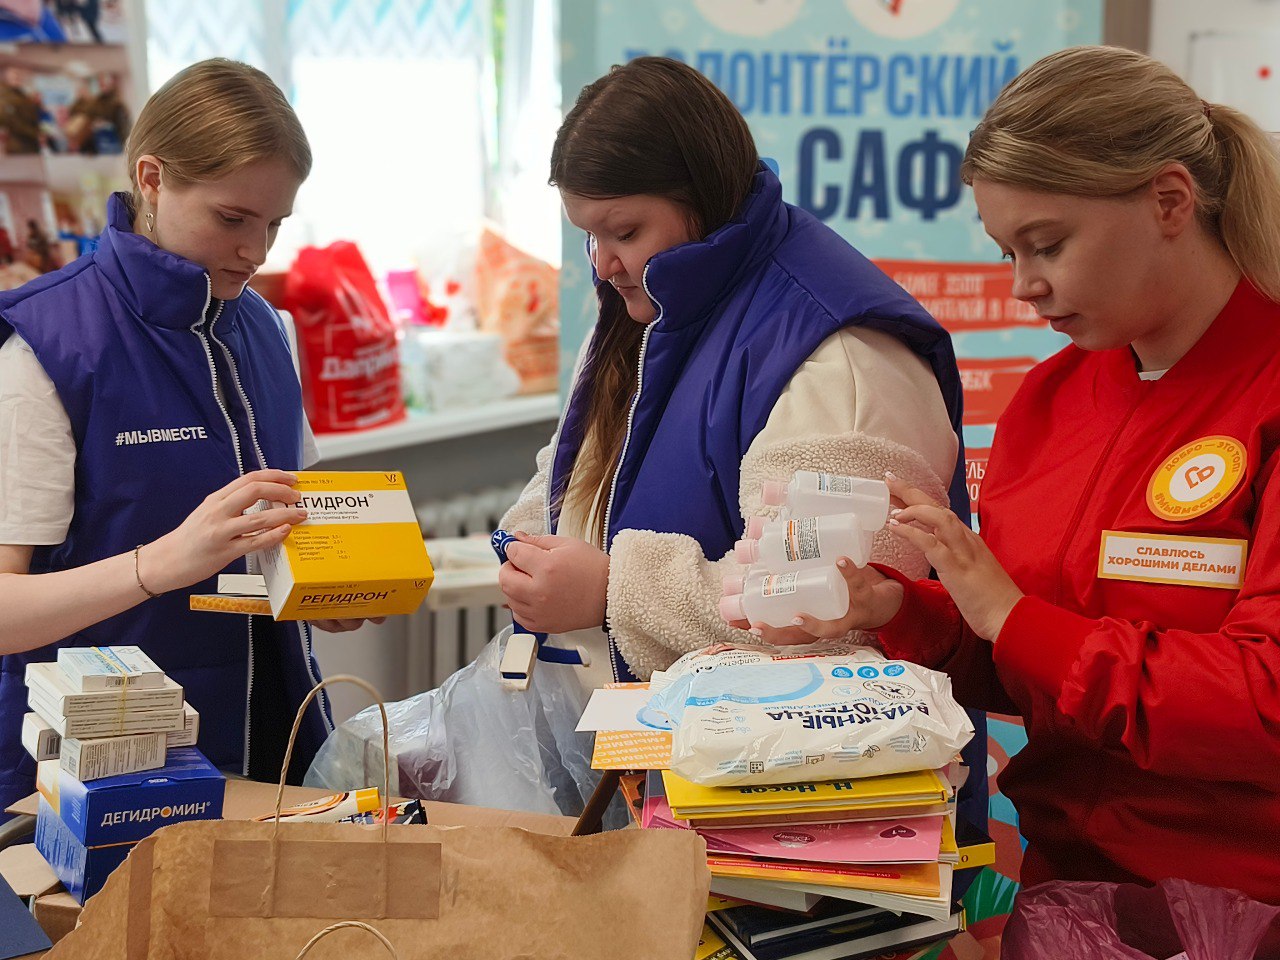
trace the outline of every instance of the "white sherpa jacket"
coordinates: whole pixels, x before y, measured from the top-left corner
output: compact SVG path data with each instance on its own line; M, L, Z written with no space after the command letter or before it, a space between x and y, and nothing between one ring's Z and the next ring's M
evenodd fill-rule
M887 469L945 503L958 447L939 388L928 364L893 336L872 330L847 328L829 337L795 373L742 461L739 503L743 518L775 515L777 510L760 504L764 481L787 481L800 469L879 478ZM625 660L641 679L668 666L681 655L713 642L758 643L748 633L730 628L718 615L722 578L744 572L732 555L708 559L692 536L625 529L615 536L611 550L607 610L611 632ZM549 469L553 451L550 443L537 455L537 472L501 523L504 529L546 534ZM550 640L551 644L582 644L590 654L592 666L578 670L584 686L594 689L611 679L606 635L596 628ZM921 554L884 530L876 537L872 557L913 577L925 576L929 567ZM559 520L559 534L586 538L587 517L573 515L568 503Z

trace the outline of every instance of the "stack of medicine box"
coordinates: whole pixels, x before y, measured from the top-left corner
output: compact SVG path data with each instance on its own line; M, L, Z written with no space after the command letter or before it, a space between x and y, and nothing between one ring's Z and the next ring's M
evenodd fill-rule
M111 647L71 647L59 649L56 663L28 663L25 677L31 711L23 720L23 744L36 761L59 759L62 768L81 781L164 767L168 747L195 746L198 734L198 713L184 702L182 687L167 677L153 661L136 646Z
M56 663L28 663L26 676L31 712L24 718L23 743L38 762L37 785L40 795L35 842L73 897L81 901L96 892L137 842L166 824L183 820L216 818L221 815L224 779L194 746L198 735L198 714L183 701L183 690L136 647L61 648Z

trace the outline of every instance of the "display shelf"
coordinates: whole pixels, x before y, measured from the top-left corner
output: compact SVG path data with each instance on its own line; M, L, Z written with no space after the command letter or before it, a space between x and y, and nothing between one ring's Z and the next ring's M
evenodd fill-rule
M31 155L0 155L0 184L43 184L46 178L44 161L42 155L35 154Z
M476 406L429 413L410 413L407 419L391 425L358 432L335 434L318 434L316 438L322 462L511 428L558 419L560 407L558 397L555 393L512 398Z
M94 72L119 70L128 53L127 45L114 43L101 44L81 43L0 43L0 54L4 59L5 65L40 71L64 70L69 63L77 74L86 76Z
M0 158L0 184L44 184L56 189L75 188L86 175L115 176L123 185L128 183L127 160L123 154L88 156L72 154L34 154L30 155L8 155Z

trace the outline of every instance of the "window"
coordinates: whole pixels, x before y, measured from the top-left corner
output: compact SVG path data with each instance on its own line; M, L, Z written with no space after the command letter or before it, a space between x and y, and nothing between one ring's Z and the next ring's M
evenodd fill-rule
M245 61L265 70L289 95L311 140L315 160L312 175L300 192L295 214L282 230L271 256L271 268L287 268L299 246L341 239L357 240L377 275L391 268L418 264L428 275L451 271L460 250L486 214L486 198L494 188L494 98L491 0L187 0L146 0L149 87L154 90L180 68L206 57L224 56Z

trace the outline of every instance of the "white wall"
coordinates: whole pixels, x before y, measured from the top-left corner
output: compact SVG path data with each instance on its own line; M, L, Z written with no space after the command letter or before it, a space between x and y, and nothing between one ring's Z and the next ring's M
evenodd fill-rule
M1280 0L1152 0L1151 54L1170 65L1209 102L1227 104L1248 113L1267 130L1280 131Z
M1192 34L1201 32L1252 33L1259 31L1274 31L1280 36L1280 0L1151 0L1152 17L1149 53L1167 64L1186 78L1189 65ZM1275 58L1280 61L1280 46Z

